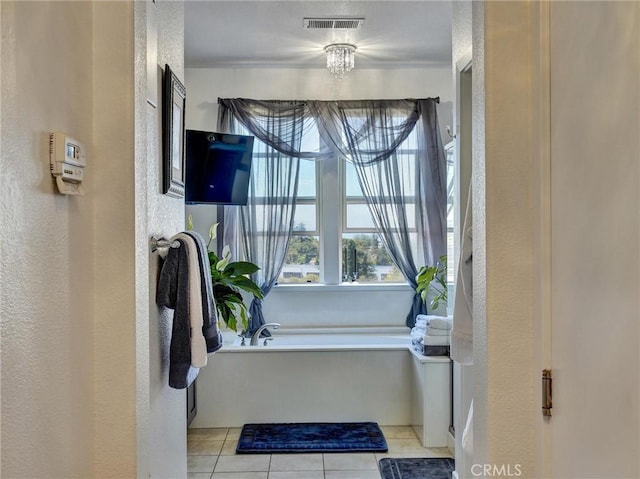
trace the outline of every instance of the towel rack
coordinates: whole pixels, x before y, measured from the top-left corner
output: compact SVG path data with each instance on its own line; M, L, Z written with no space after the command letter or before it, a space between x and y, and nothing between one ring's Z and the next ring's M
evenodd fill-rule
M172 241L167 240L164 238L159 238L152 235L150 242L151 252L155 252L161 249L176 248L180 246L180 242L176 240Z

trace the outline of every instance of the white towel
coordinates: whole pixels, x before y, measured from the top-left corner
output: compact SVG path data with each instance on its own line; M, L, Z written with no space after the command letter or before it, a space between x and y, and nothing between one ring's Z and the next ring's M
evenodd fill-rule
M206 366L207 362L207 346L202 332L203 322L202 297L199 254L194 240L190 235L183 233L177 233L171 240L181 239L187 245L189 262L189 310L191 346L191 366L195 368L200 368Z
M427 327L424 333L424 335L435 336L445 336L449 337L450 335L450 330L433 328L431 327Z
M473 316L472 265L472 255L473 251L472 244L472 190L470 185L463 230L463 235L456 282L456 291L454 303L451 356L453 360L461 364L469 365L473 364Z
M443 336L423 335L423 344L426 346L446 346L450 344L450 340L449 336Z
M452 329L452 318L443 316L431 315L426 315L420 314L416 316L416 324L424 324L428 327L435 329L439 329L448 330Z

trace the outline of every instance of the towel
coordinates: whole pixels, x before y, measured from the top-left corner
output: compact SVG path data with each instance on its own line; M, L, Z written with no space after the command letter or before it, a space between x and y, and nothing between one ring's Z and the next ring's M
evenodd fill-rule
M454 301L451 358L460 364L473 365L473 321L472 258L473 249L472 244L472 191L470 185L463 230L463 234L456 283L456 292Z
M427 327L424 334L426 335L433 336L445 336L449 337L450 335L450 330L433 328L431 327Z
M181 239L177 239L181 247L168 249L160 274L156 294L156 302L158 306L174 310L172 330L169 352L169 386L176 389L183 389L188 387L198 375L199 369L191 367L190 325L189 318L189 271L188 266L189 262L187 244Z
M189 313L190 337L191 365L195 368L200 368L206 366L207 362L207 346L202 332L203 326L203 302L202 295L200 255L193 237L185 233L178 233L170 241L181 239L186 246L188 259L189 295Z
M452 327L452 318L450 317L431 315L426 315L420 314L416 316L416 324L424 322L425 325L430 328L435 329L450 330Z
M206 345L206 349L207 353L212 353L220 349L223 344L223 337L220 331L214 296L210 268L210 264L207 252L207 247L204 240L201 235L193 231L187 231L186 234L192 237L195 243L199 253L200 263L202 308L203 317L202 332Z
M449 336L441 336L423 335L423 344L426 346L446 346L450 344L450 340Z

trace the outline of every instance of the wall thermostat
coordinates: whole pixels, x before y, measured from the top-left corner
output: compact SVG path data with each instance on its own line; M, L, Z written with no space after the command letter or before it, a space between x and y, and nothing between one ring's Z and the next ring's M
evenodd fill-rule
M81 184L83 180L84 168L86 165L86 155L84 146L78 141L61 132L55 132L50 134L50 148L49 152L50 160L50 170L55 179L59 192L63 194L80 195L84 195L85 191Z

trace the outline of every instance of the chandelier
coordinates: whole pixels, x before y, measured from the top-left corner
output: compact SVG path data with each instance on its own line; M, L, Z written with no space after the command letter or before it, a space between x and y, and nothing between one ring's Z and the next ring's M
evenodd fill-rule
M354 68L354 61L356 46L352 44L344 43L336 43L328 45L324 48L327 58L327 67L332 74L338 79L341 80L347 72Z

